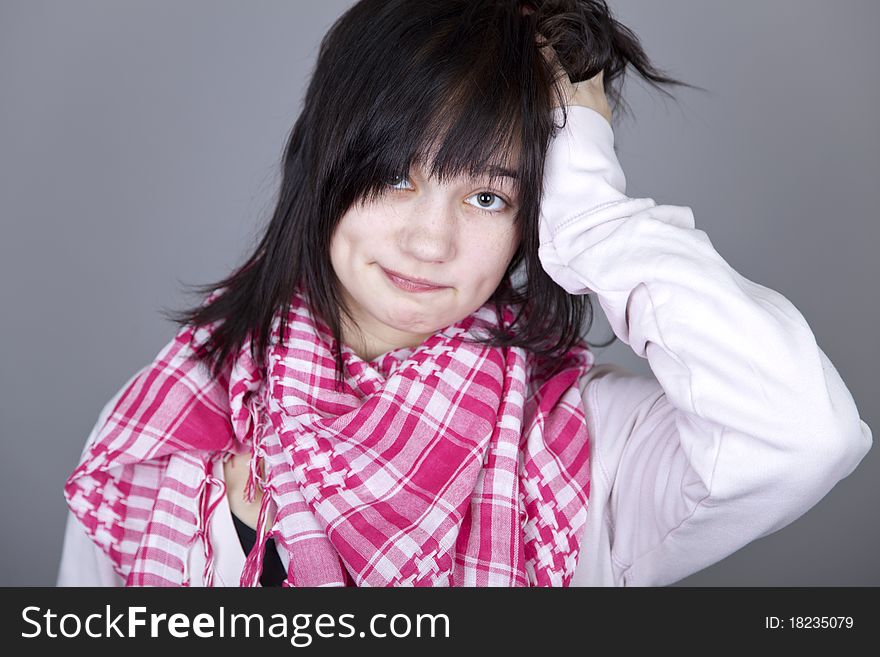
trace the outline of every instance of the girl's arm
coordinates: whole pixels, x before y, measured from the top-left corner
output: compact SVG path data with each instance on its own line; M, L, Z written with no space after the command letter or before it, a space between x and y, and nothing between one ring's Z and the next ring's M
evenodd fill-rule
M593 108L568 105L568 122L551 143L546 162L539 256L548 274L570 294L595 293L616 335L649 363L656 380L617 375L595 377L585 388L586 411L597 416L593 471L607 478L608 501L595 500L610 517L611 555L618 585L666 585L715 563L751 541L782 528L812 507L858 464L872 445L872 430L860 419L854 400L800 312L782 294L741 277L714 249L706 233L696 228L690 207L656 204L651 198L631 199L624 195L626 180L613 149L613 132L607 120ZM557 125L562 125L562 109L554 109Z

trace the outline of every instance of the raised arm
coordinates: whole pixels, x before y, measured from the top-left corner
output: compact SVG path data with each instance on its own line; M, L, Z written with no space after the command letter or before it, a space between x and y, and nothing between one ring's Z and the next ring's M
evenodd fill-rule
M609 478L607 508L613 527L611 553L618 585L668 585L720 560L755 539L782 528L812 507L858 464L872 445L872 431L860 418L852 396L816 340L804 317L782 294L742 277L719 255L687 206L657 205L652 198L632 199L625 195L626 180L613 149L613 131L607 120L592 108L568 105L568 123L552 141L547 157L539 255L546 272L570 294L595 293L616 335L649 363L657 382L643 379L637 384L624 375L597 377L585 387L585 404L598 418L594 471ZM562 124L562 109L555 109L557 125Z

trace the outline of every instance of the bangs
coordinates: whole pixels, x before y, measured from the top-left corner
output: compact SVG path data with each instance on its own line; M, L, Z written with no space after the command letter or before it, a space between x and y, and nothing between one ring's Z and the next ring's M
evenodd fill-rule
M413 166L419 166L442 183L461 177L478 177L492 183L509 176L515 189L530 182L526 165L534 159L526 150L523 112L534 103L523 96L533 89L529 49L519 43L532 37L511 6L502 4L493 12L487 11L484 3L449 3L450 11L434 20L398 26L397 33L372 39L377 44L389 37L396 46L375 53L365 52L361 65L369 68L370 83L350 95L362 105L347 128L346 148L339 150L342 161L335 163L345 182L342 194L352 201L371 202L386 192L388 181L397 176L409 176Z
M505 175L512 177L517 185L523 178L520 170L521 140L521 117L508 106L487 102L492 97L475 88L470 78L465 78L449 93L399 115L400 128L381 139L367 140L370 155L364 159L362 195L371 200L383 191L385 183L394 175L409 176L412 166L419 166L442 183L464 176L485 178L493 182Z

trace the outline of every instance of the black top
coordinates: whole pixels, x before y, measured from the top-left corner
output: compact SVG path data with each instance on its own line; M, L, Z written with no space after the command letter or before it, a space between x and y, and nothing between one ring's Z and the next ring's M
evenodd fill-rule
M260 578L260 582L263 587L273 586L280 587L287 574L276 548L273 538L268 538L265 545L263 568ZM232 513L234 524L241 544L246 555L250 553L256 541L256 530L250 527Z

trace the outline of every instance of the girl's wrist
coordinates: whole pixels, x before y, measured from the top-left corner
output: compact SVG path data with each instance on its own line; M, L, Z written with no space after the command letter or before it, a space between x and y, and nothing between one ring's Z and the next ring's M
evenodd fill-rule
M575 105L590 108L602 115L611 125L611 111L606 98L602 94L602 98L598 98L590 89L581 87L573 95L566 104L571 105Z

